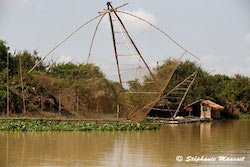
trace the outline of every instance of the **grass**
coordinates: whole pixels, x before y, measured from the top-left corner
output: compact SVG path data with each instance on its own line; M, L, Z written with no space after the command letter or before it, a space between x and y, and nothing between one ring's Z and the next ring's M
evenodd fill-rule
M99 124L80 122L76 123L70 122L56 122L41 120L0 120L0 130L7 131L121 131L130 130L128 131L137 130L156 130L160 129L160 125L144 125L139 123L135 124Z

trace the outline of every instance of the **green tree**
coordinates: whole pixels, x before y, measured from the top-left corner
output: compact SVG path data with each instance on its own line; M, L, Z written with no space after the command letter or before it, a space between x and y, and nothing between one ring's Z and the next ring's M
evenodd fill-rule
M5 42L1 40L0 41L0 71L3 71L7 66L7 62L6 64L7 60L7 56L9 53L9 51L8 53L9 49L6 45L6 42Z

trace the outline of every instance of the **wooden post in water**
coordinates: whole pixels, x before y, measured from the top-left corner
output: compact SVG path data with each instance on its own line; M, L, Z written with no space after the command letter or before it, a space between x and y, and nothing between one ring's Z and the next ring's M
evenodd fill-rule
M7 101L7 117L8 117L10 112L9 105L9 54L7 54L7 87L6 85L7 89L7 99L6 97Z
M22 91L23 105L23 114L27 115L26 114L26 109L25 100L24 91L23 78L22 73L21 60L21 56L19 56L19 61L20 73L21 85Z

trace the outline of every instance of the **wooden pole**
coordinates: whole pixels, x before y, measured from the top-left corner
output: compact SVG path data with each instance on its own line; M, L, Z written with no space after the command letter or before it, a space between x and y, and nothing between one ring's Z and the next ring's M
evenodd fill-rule
M42 58L30 69L28 73L31 73L43 60L47 57L62 44L73 35L77 32L83 27L89 23L93 21L103 15L105 14L99 14L99 15L89 20L81 25L70 34L65 38L58 44L53 48Z
M119 118L120 106L118 104L117 107L117 121Z
M114 10L112 11L115 15L119 21L124 30L128 37L130 41L134 47L139 56L145 65L149 72L152 78L155 83L158 90L161 91L159 84L156 79L149 67L148 65L142 56L139 50L135 44L133 40L129 34L125 26L116 12L110 3L108 1L107 6L108 4L108 8L110 11L110 8Z
M77 113L79 113L79 98L77 93Z
M99 101L97 97L96 101L97 99L97 106L96 111L98 115L99 112Z
M100 24L103 18L106 14L107 13L104 13L99 20L97 24L92 38L89 50L89 52L86 64L88 64L90 59L92 49L94 42L95 37Z
M26 107L25 100L24 91L23 78L22 73L21 60L21 56L19 56L19 61L20 73L21 85L22 91L23 105L23 114L27 115L26 114Z
M60 91L59 93L59 118L61 114L61 100Z
M205 117L204 116L202 105L202 102L200 102L200 117L201 119Z
M111 29L113 44L116 61L116 63L118 74L119 80L122 94L123 100L124 102L125 94L123 87L121 76L118 57L117 51L116 42L114 31L114 28L111 15L109 12L109 18ZM109 1L107 4L108 10L110 10L110 6L111 8Z
M186 49L181 45L178 43L169 35L161 29L158 27L154 25L148 21L144 19L133 14L127 12L121 11L116 10L116 12L118 12L129 15L142 21L148 24L156 29L162 33L169 39L174 43L181 48L186 52L190 54L192 56L199 60L201 59L199 58L192 53Z
M41 112L43 111L43 100L42 102L43 99L41 94L40 98L40 102Z
M7 87L6 85L7 89L7 117L8 117L10 112L9 105L9 54L7 54Z
M186 79L184 80L187 81L190 77L194 77L193 78L191 82L186 90L184 95L181 100L177 109L173 117L173 119L175 119L178 113L183 102L186 97L188 92L195 80L197 75L197 72L194 72L193 74Z

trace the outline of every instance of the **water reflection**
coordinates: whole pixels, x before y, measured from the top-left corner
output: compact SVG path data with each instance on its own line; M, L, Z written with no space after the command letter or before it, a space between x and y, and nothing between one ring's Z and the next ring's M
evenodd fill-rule
M241 165L250 166L250 134L248 133L250 129L250 121L223 121L223 122L187 124L177 125L168 125L164 127L159 131L117 132L0 132L0 166L19 166L23 167L44 166L110 166L119 167L130 166L151 166L183 166L190 165L195 166L206 165L204 166L214 165L218 166L222 165L233 166ZM176 162L176 156L181 154L184 158L187 156L214 156L216 157L220 155L241 157L245 155L246 159L244 162L212 162L208 163L202 162Z

